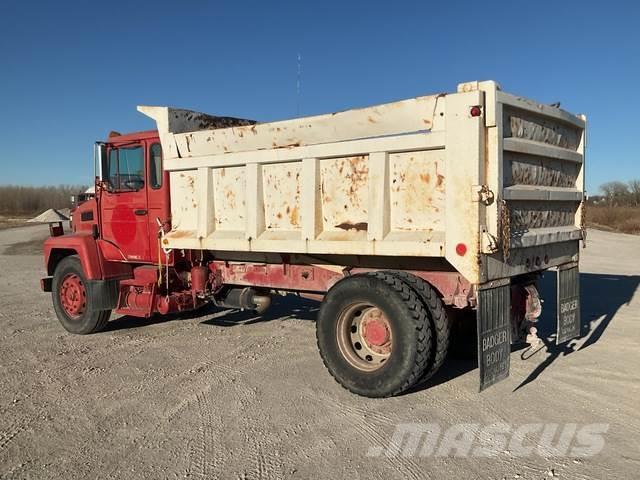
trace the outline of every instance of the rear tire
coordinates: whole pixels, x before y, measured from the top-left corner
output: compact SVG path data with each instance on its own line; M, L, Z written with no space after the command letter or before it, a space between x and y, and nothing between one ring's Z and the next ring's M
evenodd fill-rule
M424 306L428 312L432 333L431 356L428 366L424 374L419 381L424 382L428 380L437 373L447 357L450 345L451 327L451 323L448 317L443 303L435 289L427 282L421 278L407 272L397 271L392 271L391 273L399 278L410 286L420 298L423 302Z
M431 328L427 312L421 300L411 287L396 276L382 271L350 276L336 283L328 292L321 306L316 325L316 331L318 347L325 366L337 382L353 393L367 397L386 397L402 393L415 384L426 371L431 353Z
M55 270L52 285L52 297L55 312L62 326L68 331L75 334L88 334L100 331L105 328L112 310L93 310L92 305L92 299L88 297L87 282L80 260L77 255L72 255L61 260Z

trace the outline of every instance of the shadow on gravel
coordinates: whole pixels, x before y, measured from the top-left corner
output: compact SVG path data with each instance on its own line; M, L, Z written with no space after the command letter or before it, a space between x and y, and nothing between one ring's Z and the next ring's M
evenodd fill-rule
M557 271L548 271L538 284L541 297L545 299L542 317L538 324L539 335L543 342L542 346L533 352L528 346L512 346L512 352L521 351L521 359L528 359L540 352L547 356L514 391L521 388L537 379L542 372L558 358L586 348L598 342L620 308L629 303L640 285L640 275L613 275L584 273L580 275L581 287L582 331L580 337L564 344L555 345L556 321L556 293ZM442 368L430 380L417 384L404 394L417 392L448 381L477 368L477 349L475 332L471 328L461 332L453 332L451 352ZM474 318L467 318L465 323L474 327Z
M538 333L544 344L533 352L527 347L513 347L511 351L521 351L521 358L527 359L541 351L546 357L514 391L536 380L542 372L558 358L586 348L598 342L620 308L629 303L640 284L640 275L612 275L585 273L580 274L581 286L582 332L581 337L561 345L555 345L556 319L556 272L548 271L539 283L541 297L546 300L543 306L543 314L538 324ZM315 321L319 308L319 302L292 295L284 296L274 296L272 306L261 316L252 311L232 309L220 309L214 306L206 306L196 311L166 316L155 316L147 319L125 316L108 323L105 331L111 331L137 328L164 322L205 317L201 325L228 327L286 319L295 319ZM415 385L407 394L429 388L448 381L477 368L477 352L474 315L462 322L471 328L464 331L453 331L451 352L442 368L430 380ZM576 346L584 339L581 347Z
M556 292L557 272L550 271L546 273L539 284L541 297L547 299L543 306L543 315L538 325L539 335L545 345L540 349L548 355L514 391L518 390L533 381L550 365L558 358L585 349L599 341L620 308L630 302L640 283L640 275L616 275L585 273L580 273L582 333L580 337L560 345L555 345L556 319ZM536 352L527 355L527 350L523 350L522 358L528 358ZM578 343L584 339L582 344L578 349Z
M126 315L109 321L103 331L104 332L123 330L138 328L156 324L179 320L187 320L197 318L221 311L210 305L206 305L196 310L168 315L162 315L156 314L149 318L145 318L130 316Z
M288 319L310 320L315 321L319 309L320 303L316 301L292 295L283 296L274 296L272 300L272 304L262 316L252 311L243 311L235 309L225 311L225 313L206 320L200 323L206 325L213 325L227 327L277 320Z
M272 305L263 315L259 315L252 311L233 309L224 309L211 305L207 305L194 311L167 315L155 315L149 318L142 318L130 316L124 316L110 321L103 331L105 332L138 328L156 324L179 320L188 320L198 318L205 318L200 324L227 327L277 320L281 320L286 318L315 321L319 307L319 302L292 295L286 297L274 296Z

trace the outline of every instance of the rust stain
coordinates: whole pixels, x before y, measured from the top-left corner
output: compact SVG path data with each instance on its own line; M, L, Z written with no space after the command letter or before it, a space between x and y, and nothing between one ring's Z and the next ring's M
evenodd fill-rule
M224 177L225 175L225 168L221 168L220 171L220 177Z
M337 228L344 229L342 230L347 230L366 231L368 228L368 223L366 222L350 223L352 222L344 222L334 226Z
M283 216L281 212L278 212L276 215L276 216L278 219L282 219Z
M189 231L177 230L176 231L172 231L169 235L169 237L173 239L182 238L186 238L194 236L193 232ZM163 242L166 244L168 243L167 239L165 238Z
M299 211L298 206L295 206L291 211L290 216L291 224L295 226L299 226Z
M422 182L427 183L431 182L430 181L430 175L427 173L421 173L419 176Z
M436 188L441 189L443 188L444 181L445 177L443 175L439 174L437 174L437 179Z

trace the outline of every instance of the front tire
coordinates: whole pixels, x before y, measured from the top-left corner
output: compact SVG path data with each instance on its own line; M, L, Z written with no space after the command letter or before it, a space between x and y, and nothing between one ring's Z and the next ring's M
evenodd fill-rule
M87 283L80 260L77 255L72 255L61 260L55 270L52 285L52 297L55 312L62 326L68 331L75 334L88 334L100 331L105 327L111 314L111 310L93 310L92 305L92 299L88 296Z
M336 283L328 292L321 306L316 325L318 347L325 366L338 383L351 392L367 397L386 397L399 394L407 390L419 380L426 370L431 357L432 333L427 312L422 301L409 285L390 273L381 271L350 276Z

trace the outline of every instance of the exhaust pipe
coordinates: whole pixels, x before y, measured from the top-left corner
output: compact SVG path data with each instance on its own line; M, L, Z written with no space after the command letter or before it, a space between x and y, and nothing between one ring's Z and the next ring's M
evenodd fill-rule
M223 298L220 300L216 299L216 305L231 308L237 308L241 310L253 310L260 314L264 313L269 307L271 303L271 297L269 294L265 295L258 294L255 289L248 287L244 288L233 288L227 291Z

